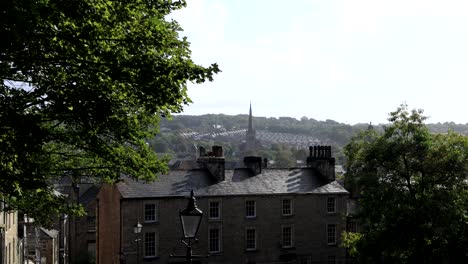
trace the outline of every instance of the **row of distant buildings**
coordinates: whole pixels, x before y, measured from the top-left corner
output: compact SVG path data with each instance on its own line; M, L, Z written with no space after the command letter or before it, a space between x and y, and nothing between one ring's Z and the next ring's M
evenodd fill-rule
M80 202L85 208L87 212L87 217L80 217L63 215L58 217L55 222L51 227L47 228L35 225L34 220L25 214L13 210L9 210L7 204L0 200L0 264L39 263L53 264L66 263L96 263L96 223L95 219L96 207L96 199L99 189L98 185L86 183L82 184L71 184L69 178L65 178L55 184L55 188L74 202Z

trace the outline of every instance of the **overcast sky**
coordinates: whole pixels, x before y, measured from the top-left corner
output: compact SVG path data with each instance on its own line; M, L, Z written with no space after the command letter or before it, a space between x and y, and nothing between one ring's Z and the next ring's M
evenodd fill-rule
M406 102L410 108L423 108L431 123L453 121L457 123L468 123L468 1L392 0L387 1L371 0L345 0L341 1L323 0L188 0L188 7L179 11L173 16L184 29L183 34L191 41L192 57L196 63L207 66L211 63L217 62L223 72L217 75L213 82L200 85L189 85L189 96L195 102L184 109L184 114L198 115L211 113L246 114L251 100L254 116L289 116L299 118L305 116L319 120L331 119L349 124L362 123L386 123L389 112L394 111L401 103Z

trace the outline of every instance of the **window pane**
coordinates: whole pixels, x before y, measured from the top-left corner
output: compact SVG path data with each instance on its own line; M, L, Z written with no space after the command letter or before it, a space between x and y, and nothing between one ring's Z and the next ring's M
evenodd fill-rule
M250 201L246 201L246 216L249 217L253 217L257 216L255 214L255 201L248 200Z
M96 259L96 242L92 241L88 241L87 245L88 261L90 263L95 263Z
M327 200L327 212L330 213L334 213L335 211L335 198L333 197L329 197Z
M154 204L145 204L145 216L144 214L145 221L156 221L156 205Z
M88 216L87 218L88 232L95 232L96 230L96 218L94 217Z
M327 227L327 243L330 244L336 244L336 225L334 224L329 224Z
M350 232L356 233L357 231L357 229L356 222L350 221L349 223L348 221L347 231Z
M284 201L283 199L282 208L282 214L285 215L291 215L292 212L291 207L291 200L287 199L285 199Z
M292 228L290 227L283 227L282 230L282 240L283 247L292 247Z
M256 230L254 229L247 229L246 232L246 249L256 249Z
M153 232L147 232L149 233L145 233L145 238L144 243L145 247L144 248L145 250L143 255L147 257L156 256L156 234Z
M220 233L218 228L211 228L213 229L209 229L209 251L212 252L219 252L220 250Z
M219 202L215 201L213 201L209 203L209 218L218 219L220 216L220 211Z

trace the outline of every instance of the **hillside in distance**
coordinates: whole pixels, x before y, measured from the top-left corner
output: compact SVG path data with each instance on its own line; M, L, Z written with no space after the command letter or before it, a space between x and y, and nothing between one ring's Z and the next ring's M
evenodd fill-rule
M253 117L253 127L256 132L256 137L261 146L254 151L247 152L242 149L242 144L245 144L246 131L248 126L248 115L238 115L209 114L200 116L180 115L173 116L171 120L163 119L160 125L160 133L153 139L148 142L157 153L168 153L175 158L184 158L195 157L197 146L209 147L215 144L222 145L227 160L239 160L245 155L259 155L275 162L276 166L284 167L297 165L297 160L304 160L307 155L307 148L311 145L331 145L333 154L337 159L337 164L343 164L344 160L343 148L355 134L362 130L372 128L382 131L384 125L359 124L351 125L337 122L333 120L318 121L312 118L303 117L299 120L291 117ZM458 124L446 122L427 125L432 133L446 133L449 129L468 136L468 124Z

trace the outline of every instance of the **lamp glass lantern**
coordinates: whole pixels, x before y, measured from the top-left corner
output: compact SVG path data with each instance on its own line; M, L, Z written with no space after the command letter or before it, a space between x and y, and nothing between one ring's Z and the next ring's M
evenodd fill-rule
M196 204L196 200L192 189L187 206L184 210L180 211L179 215L181 222L184 239L194 239L197 233L203 216L203 212L198 208Z
M137 234L141 233L142 227L142 226L138 220L137 222L134 226L134 233Z

